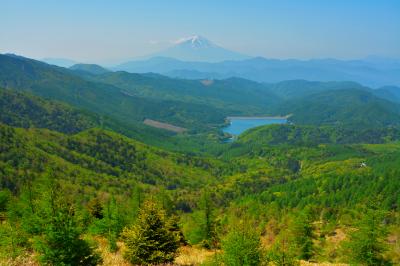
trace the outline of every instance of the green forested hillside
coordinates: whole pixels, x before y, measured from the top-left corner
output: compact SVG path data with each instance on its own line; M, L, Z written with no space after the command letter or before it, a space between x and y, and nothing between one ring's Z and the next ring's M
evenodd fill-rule
M194 80L172 79L160 75L156 76L150 76L125 72L115 72L91 77L91 79L97 81L117 86L134 95L155 99L172 100L178 99L185 102L195 104L205 104L225 110L225 113L236 114L260 114L265 113L271 110L271 106L279 102L279 98L274 94L265 86L261 84L247 80L235 78L224 80Z
M144 118L149 118L168 122L186 127L201 129L210 126L223 123L225 115L223 111L210 106L199 104L191 104L175 100L163 101L152 99L139 97L126 92L119 88L108 84L91 82L85 80L66 69L48 65L41 62L29 59L12 56L0 55L0 86L30 92L36 95L47 98L66 102L77 107L101 114L105 114L125 123L133 123L142 122Z
M299 99L289 100L276 109L278 113L285 114L291 113L290 121L296 124L323 125L328 125L343 126L357 128L396 126L400 124L400 109L398 104L376 97L370 92L364 90L354 89L346 90L331 90L313 94Z
M29 213L12 214L14 204L25 207L27 192L33 192L33 208L41 208L39 194L46 193L46 180L56 180L62 190L75 196L72 202L80 215L90 215L91 202L97 198L105 216L108 199L113 196L117 202L112 208L124 206L124 211L113 218L91 218L82 224L87 235L102 235L113 241L101 228L101 224L111 222L119 225L113 229L117 240L123 227L134 221L134 207L145 199L151 199L161 204L169 213L179 215L184 236L189 243L218 248L212 244L224 240L224 232L233 226L237 218L244 218L257 224L257 229L268 233L264 240L272 245L287 233L286 227L292 228L297 220L291 215L311 208L309 220L315 222L314 234L320 234L310 252L313 260L346 261L346 256L340 253L339 246L332 246L328 236L338 230L349 230L354 225L353 218L365 215L353 210L354 206L369 208L368 202L379 200L373 207L387 213L389 234L396 236L400 186L398 178L399 171L400 145L396 143L380 144L322 144L310 146L297 143L273 145L263 144L256 150L251 149L238 154L232 153L223 160L172 153L147 146L117 134L99 129L92 129L70 136L44 129L18 129L3 125L0 127L1 139L0 177L3 193L10 191L16 196L6 199L5 209L16 224L25 226L12 229L28 238L38 236L34 231L25 231L27 219L32 219ZM17 254L28 251L31 246L25 242L13 246ZM5 250L14 236L8 233L1 250ZM230 145L224 153L228 154L240 144L240 140ZM206 221L215 228L210 235L203 226ZM207 207L203 202L208 196L213 204ZM300 256L302 252L294 250L291 256ZM388 251L395 252L395 247L389 244ZM211 217L202 216L209 209ZM392 253L385 253L389 258L394 259ZM301 233L293 231L294 236ZM3 226L14 226L7 223ZM339 252L333 255L329 252Z
M140 75L116 72L95 75L59 68L24 58L0 55L0 96L0 264L11 265L38 264L47 265L123 265L173 262L181 265L297 265L302 261L322 263L352 263L356 265L396 265L400 263L399 241L400 237L399 195L400 155L399 131L400 111L396 103L379 98L368 89L349 83L319 83L296 81L278 85L280 92L274 92L270 84L260 84L238 79L207 81L175 80L152 74ZM232 142L223 142L228 137L219 130L226 115L291 114L292 124L263 126L248 130ZM146 117L186 126L190 129L188 133L178 135L147 127L140 122Z
M358 127L379 127L399 124L400 105L383 99L385 96L352 82L325 82L291 81L274 84L263 84L235 78L224 80L184 80L167 78L159 75L142 75L123 72L109 72L98 75L84 75L66 69L48 65L34 60L8 55L0 55L0 86L26 91L44 97L61 101L92 112L105 115L129 125L140 123L146 118L170 123L200 132L209 131L223 125L226 116L239 115L292 115L290 119L294 124L335 125Z
M46 128L57 131L67 133L76 133L85 129L99 125L99 118L94 115L72 108L66 104L47 101L34 96L0 88L0 122L16 127L22 127L27 128L31 127L40 128Z
M344 144L367 143L382 143L397 140L400 138L400 132L398 128L353 129L329 126L316 127L314 126L288 125L270 125L268 126L263 126L251 129L239 136L238 143L254 146L281 145L312 146L322 144Z

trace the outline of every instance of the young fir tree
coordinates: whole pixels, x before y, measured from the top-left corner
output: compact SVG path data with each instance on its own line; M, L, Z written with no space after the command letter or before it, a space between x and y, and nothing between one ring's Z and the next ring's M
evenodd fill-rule
M223 241L222 245L223 253L223 259L224 265L229 266L255 266L260 264L261 258L261 252L260 239L259 235L255 229L246 226L244 222L240 222L239 226L236 226L231 230Z
M216 246L217 239L216 228L214 217L214 207L211 194L207 191L203 191L202 195L200 199L200 207L202 214L202 221L200 221L201 231L203 240L202 245L207 248L212 248Z
M101 260L85 240L81 239L81 232L76 214L74 203L64 195L61 187L56 181L50 180L48 185L44 188L41 201L37 210L41 225L41 233L35 239L35 247L40 255L40 259L44 264L57 265L97 265Z
M310 211L307 209L296 214L291 226L291 230L293 239L293 243L297 251L298 258L301 259L308 260L315 254L315 249L313 241L314 237L314 229L312 217Z
M177 254L177 250L179 246L179 240L176 234L169 229L169 224L165 216L165 212L158 207L154 202L148 201L143 204L143 205L139 213L139 217L133 227L124 230L122 235L126 246L124 257L133 264L138 265L157 264L168 263L173 261Z
M386 227L384 224L384 215L383 211L367 209L360 220L356 225L355 230L349 235L349 241L343 243L344 254L349 258L351 262L364 265L390 265L390 262L386 261L383 255L387 248L385 240L388 234Z
M296 257L296 250L290 235L287 230L283 230L279 235L275 241L274 244L268 253L268 260L274 263L274 265L285 266L295 266L299 265L299 261Z

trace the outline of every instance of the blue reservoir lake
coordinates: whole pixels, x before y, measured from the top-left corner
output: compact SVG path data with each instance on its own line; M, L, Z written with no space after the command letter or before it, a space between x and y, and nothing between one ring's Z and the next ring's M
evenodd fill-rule
M234 136L237 136L248 129L264 125L275 124L283 124L287 123L287 118L285 117L227 117L227 119L230 123L230 125L226 127L223 128L223 132L228 133Z

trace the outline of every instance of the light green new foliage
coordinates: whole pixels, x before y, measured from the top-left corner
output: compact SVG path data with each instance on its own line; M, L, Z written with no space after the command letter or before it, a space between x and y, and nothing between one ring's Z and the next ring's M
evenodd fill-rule
M231 230L223 241L222 243L223 255L223 259L224 265L229 266L246 266L259 265L261 261L260 239L258 234L256 230L247 226L241 221L241 224L231 229Z
M295 266L299 265L299 261L296 257L295 246L293 245L291 237L287 230L283 230L275 241L273 246L272 247L268 252L268 260L276 265L283 266Z
M359 263L363 265L391 265L382 255L387 249L387 245L385 239L388 234L387 228L384 224L384 213L379 210L375 210L367 209L361 219L357 224L355 230L350 235L349 241L343 243L344 252L350 261L355 263Z
M179 245L179 240L176 234L171 229L163 211L154 203L149 201L144 203L143 207L140 211L136 224L131 228L124 229L123 236L126 246L126 250L124 254L125 258L133 264L138 265L159 264L172 262L177 254L177 249Z
M44 194L38 210L42 229L41 233L34 237L34 247L40 255L39 260L46 265L96 265L101 262L101 258L87 242L81 238L82 231L78 219L75 205L70 198L68 198L60 185L52 180L48 180L49 185L46 188L48 192Z

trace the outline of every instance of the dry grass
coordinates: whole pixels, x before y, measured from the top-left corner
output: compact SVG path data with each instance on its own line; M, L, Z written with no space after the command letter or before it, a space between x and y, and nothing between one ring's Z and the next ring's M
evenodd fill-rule
M0 266L39 266L39 264L35 259L34 254L25 254L13 259L0 259Z
M171 124L161 122L149 119L145 119L143 123L149 126L157 128L163 129L174 132L178 133L182 133L186 131L188 129L176 126L175 126Z
M103 259L103 263L100 265L107 266L127 266L131 265L131 264L124 260L123 256L122 255L124 248L124 244L121 242L117 242L118 249L119 250L113 253L109 251L108 241L104 238L100 237L95 237L95 240L98 244L99 245L97 250L100 254Z
M325 262L319 263L303 261L300 261L300 265L303 266L347 266L350 264L338 263L333 263Z
M109 251L108 243L106 239L101 237L95 237L94 239L98 244L98 251L103 259L103 263L100 265L107 266L127 266L132 265L124 259L123 256L124 246L123 242L117 242L118 248L119 248L117 252L113 253ZM206 249L195 247L181 247L178 252L180 252L175 260L174 265L200 265L204 262L214 254L214 252Z
M179 250L179 254L177 258L175 260L175 264L178 265L200 265L213 255L215 254L215 252L202 248L195 247L191 247L187 246L188 247L181 247Z

